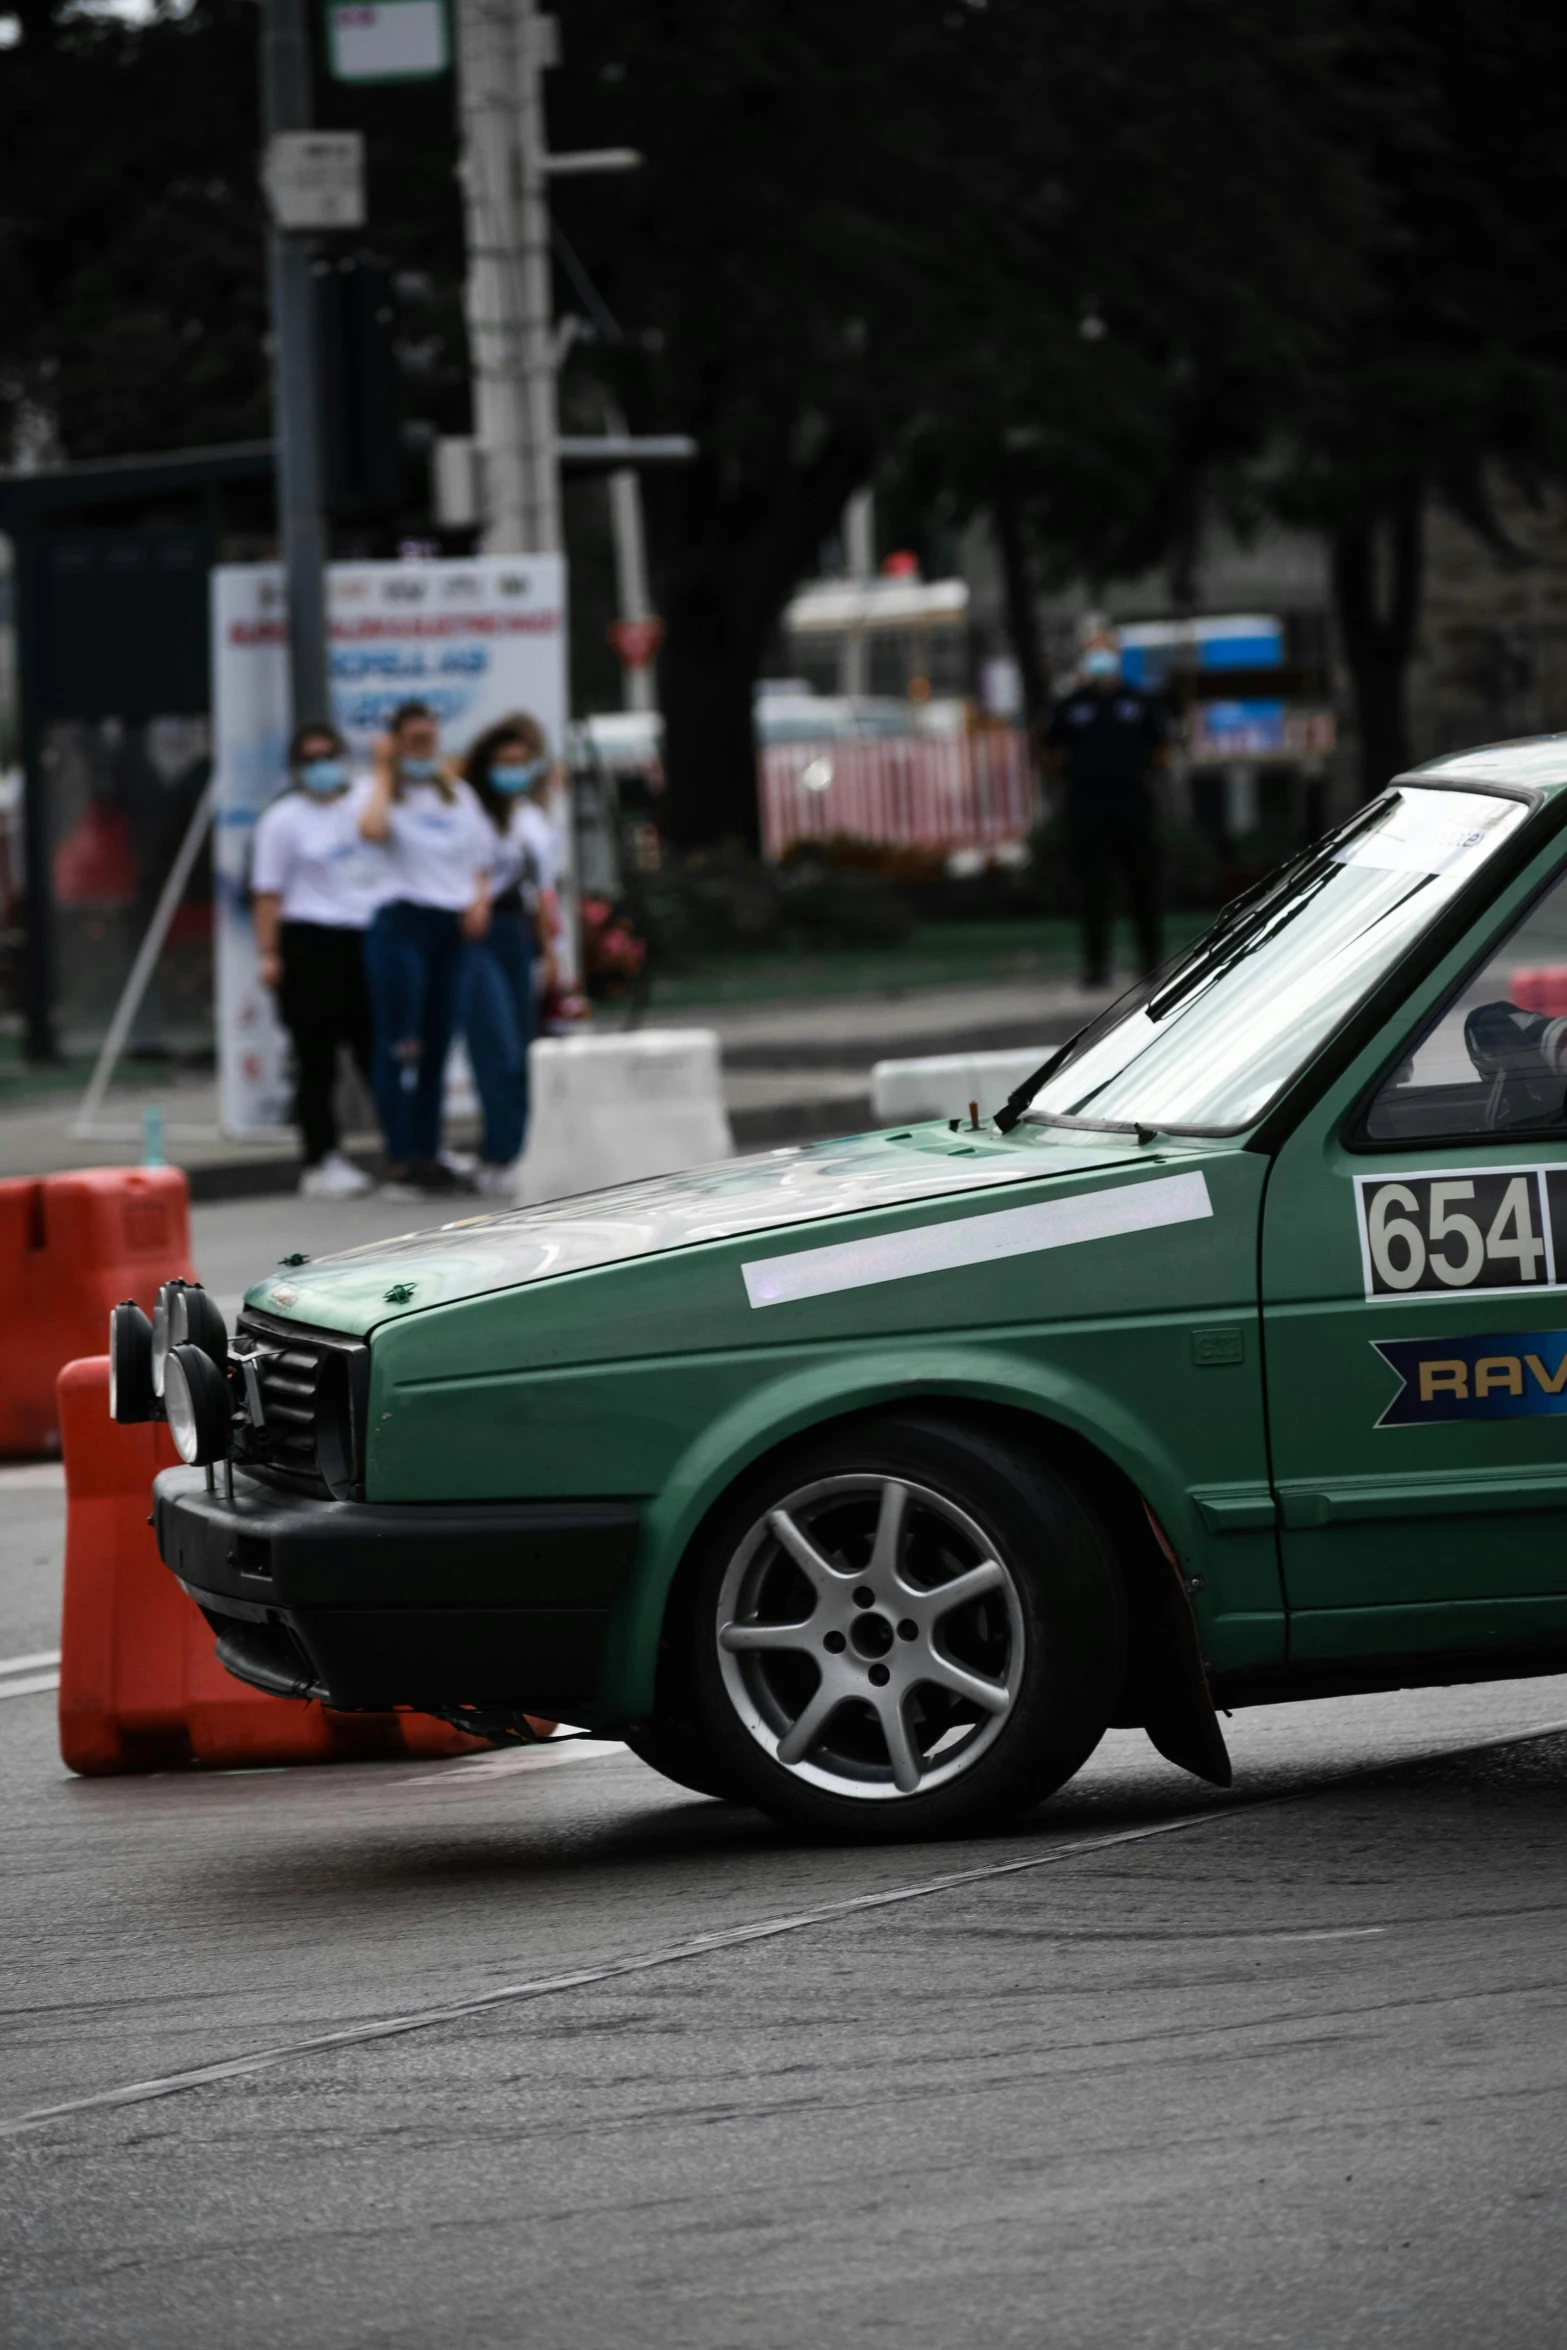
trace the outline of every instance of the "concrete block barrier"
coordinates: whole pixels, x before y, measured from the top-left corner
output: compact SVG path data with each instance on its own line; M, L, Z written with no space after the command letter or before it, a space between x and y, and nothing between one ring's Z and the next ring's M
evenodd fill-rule
M416 1714L347 1715L255 1690L231 1677L217 1661L212 1629L160 1560L149 1522L152 1477L178 1458L163 1424L116 1425L108 1416L108 1356L68 1363L58 1378L68 1507L59 1709L60 1750L67 1767L84 1775L118 1775L196 1764L212 1767L258 1767L354 1760L444 1757L482 1750L488 1743Z
M1037 1047L878 1061L872 1068L873 1117L878 1126L931 1117L967 1117L969 1102L977 1102L981 1117L992 1115L1018 1087L1050 1056L1051 1045Z
M707 1030L655 1029L613 1035L539 1039L530 1048L530 1135L519 1178L519 1200L530 1204L670 1172L732 1155L733 1141L722 1092L719 1039Z
M59 1448L56 1382L63 1365L104 1347L112 1305L131 1298L150 1312L159 1283L174 1276L194 1279L189 1240L188 1187L182 1171L168 1167L85 1170L0 1183L0 1459L35 1456Z

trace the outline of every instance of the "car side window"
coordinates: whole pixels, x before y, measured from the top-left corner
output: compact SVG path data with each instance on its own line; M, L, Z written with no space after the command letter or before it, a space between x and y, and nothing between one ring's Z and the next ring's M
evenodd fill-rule
M1507 938L1442 1008L1407 1056L1379 1085L1362 1122L1360 1142L1380 1146L1567 1134L1567 880L1565 874L1531 906Z

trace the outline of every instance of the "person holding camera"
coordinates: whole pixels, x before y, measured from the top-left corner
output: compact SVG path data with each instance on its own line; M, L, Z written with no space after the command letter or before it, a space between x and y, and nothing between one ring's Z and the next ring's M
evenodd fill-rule
M490 920L489 872L496 853L495 833L471 786L441 759L438 720L428 703L408 700L393 712L388 732L375 744L372 781L357 815L361 837L382 849L386 863L384 895L367 932L366 963L373 1019L375 1091L388 1153L387 1186L394 1196L438 1196L467 1186L440 1155L443 1086L466 947L487 932Z

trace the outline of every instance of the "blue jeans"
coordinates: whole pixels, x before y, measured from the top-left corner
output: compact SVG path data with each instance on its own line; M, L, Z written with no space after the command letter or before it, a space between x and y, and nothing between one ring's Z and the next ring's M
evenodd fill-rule
M459 1016L483 1113L482 1158L492 1165L507 1165L522 1151L528 1121L528 1049L535 1031L532 926L528 916L508 911L494 914L485 938L470 948L463 974Z
M366 935L365 953L373 1022L373 1089L391 1164L436 1158L440 1145L443 1084L465 944L457 912L397 900L378 909Z

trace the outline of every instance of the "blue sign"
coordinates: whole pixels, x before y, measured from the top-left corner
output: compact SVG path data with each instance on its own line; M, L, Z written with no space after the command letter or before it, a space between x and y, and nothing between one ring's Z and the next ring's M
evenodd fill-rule
M1380 1428L1461 1420L1509 1419L1567 1415L1567 1330L1372 1342L1376 1350L1401 1380L1400 1388L1376 1424Z

